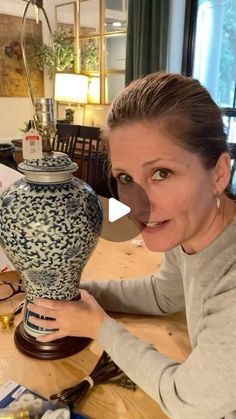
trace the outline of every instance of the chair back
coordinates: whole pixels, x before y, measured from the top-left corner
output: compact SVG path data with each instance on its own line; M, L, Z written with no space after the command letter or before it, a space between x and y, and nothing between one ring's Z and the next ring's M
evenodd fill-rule
M61 124L57 125L57 130L55 138L53 139L52 148L53 151L59 151L67 154L73 160L76 147L76 144L80 127L79 125Z
M79 125L59 124L57 127L57 132L52 145L53 151L59 151L68 154L71 159L78 164L78 169L73 175L87 182L100 196L110 197L111 195L108 185L107 176L107 153L106 153L100 137L100 129L97 127L83 126Z
M78 170L74 175L83 180L84 180L100 195L109 197L110 195L107 182L107 154L102 143L100 136L100 130L98 127L80 126L79 132L76 145L75 160L79 166Z

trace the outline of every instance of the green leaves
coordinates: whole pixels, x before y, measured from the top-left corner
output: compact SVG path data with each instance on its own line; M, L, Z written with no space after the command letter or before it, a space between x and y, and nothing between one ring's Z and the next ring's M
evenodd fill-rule
M47 68L50 78L52 78L56 72L61 72L71 70L73 66L75 56L74 43L74 38L72 34L59 30L61 31L54 31L53 36L53 41L52 45L40 44L34 43L34 57L37 61L39 68L43 70L44 66Z
M94 39L87 39L89 40L84 40L81 44L81 70L84 71L99 71L99 50L97 45Z

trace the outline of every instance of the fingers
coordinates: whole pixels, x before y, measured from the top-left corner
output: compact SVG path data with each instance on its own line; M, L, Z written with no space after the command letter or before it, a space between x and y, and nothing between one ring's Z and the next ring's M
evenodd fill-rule
M94 300L95 300L93 296L86 291L88 290L80 290L81 300L85 301L83 302L88 302Z
M89 295L91 295L86 291L88 290L80 289L79 292L81 296L81 297L85 297Z
M37 326L48 329L55 329L59 328L59 326L56 320L51 320L39 319L33 316L30 316L29 318L29 322Z
M50 342L54 340L59 339L65 337L65 336L66 335L59 330L49 334L43 335L36 337L36 340L43 343Z
M30 303L27 307L28 310L42 316L47 317L55 318L55 310L47 308L42 307L35 304Z
M40 307L43 307L55 310L61 308L59 307L63 307L62 304L63 304L68 300L59 301L61 300L57 300L43 299L42 298L34 300L34 304Z

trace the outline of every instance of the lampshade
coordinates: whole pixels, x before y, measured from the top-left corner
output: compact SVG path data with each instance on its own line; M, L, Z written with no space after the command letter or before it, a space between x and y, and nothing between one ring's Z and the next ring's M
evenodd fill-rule
M57 101L71 103L76 103L83 104L87 103L88 77L84 75L71 73L56 73L55 78L55 88L54 99Z

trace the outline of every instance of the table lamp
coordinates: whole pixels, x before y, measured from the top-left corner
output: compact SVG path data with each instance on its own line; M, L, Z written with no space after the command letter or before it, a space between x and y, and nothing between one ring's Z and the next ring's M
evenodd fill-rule
M29 311L28 304L38 298L45 298L55 300L74 300L79 298L78 291L82 271L90 256L95 248L100 233L102 222L102 208L100 200L93 189L83 181L72 176L78 167L66 154L43 149L42 157L35 152L41 133L43 142L47 145L53 125L53 111L51 102L44 98L38 100L34 98L32 85L25 52L25 28L26 14L30 4L41 9L48 23L46 12L43 8L43 0L28 0L23 16L22 28L22 49L33 113L33 122L37 131L30 131L25 141L31 141L28 145L28 154L18 166L19 171L23 172L25 177L10 185L0 194L0 241L7 256L18 272L25 287L26 298L24 308L23 321L19 323L14 333L14 340L17 347L23 354L40 359L57 359L72 355L80 351L90 343L90 339L71 336L57 339L47 343L37 341L37 336L47 334L56 329L47 329L31 323L31 315L37 315ZM70 103L86 103L87 99L87 77L76 74L63 74L57 75L57 80L64 80L58 86L56 90L58 100L66 101Z
M56 73L55 78L55 82L54 97L55 101L65 103L69 106L66 109L66 118L65 118L68 123L73 123L74 117L73 119L74 110L70 108L72 104L76 104L83 105L87 103L88 79L88 77L84 75L73 73Z

